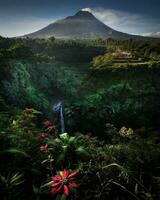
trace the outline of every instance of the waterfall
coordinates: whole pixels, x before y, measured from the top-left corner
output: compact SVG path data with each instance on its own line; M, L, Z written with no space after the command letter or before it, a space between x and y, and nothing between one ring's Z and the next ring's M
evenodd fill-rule
M63 110L63 103L60 108L60 114L61 128L61 133L64 133L65 131L64 117Z
M65 131L65 124L64 119L63 106L63 102L59 102L53 105L53 110L54 112L58 112L60 117L60 123L61 129L61 133L64 133Z

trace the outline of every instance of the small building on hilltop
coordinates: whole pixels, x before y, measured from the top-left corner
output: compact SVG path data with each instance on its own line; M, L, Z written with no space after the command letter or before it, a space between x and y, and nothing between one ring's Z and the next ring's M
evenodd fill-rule
M123 51L121 52L115 52L112 54L115 60L116 59L132 59L133 57L133 55L129 52Z

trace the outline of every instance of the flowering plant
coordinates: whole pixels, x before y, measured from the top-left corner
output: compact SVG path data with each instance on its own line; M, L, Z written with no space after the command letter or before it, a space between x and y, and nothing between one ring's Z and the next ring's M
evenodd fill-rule
M52 122L48 120L45 120L43 123L44 127L47 128L51 127L52 126Z
M53 183L51 185L51 193L54 194L65 194L63 195L67 196L69 195L71 190L70 191L71 187L73 189L77 189L78 187L78 186L74 181L74 179L77 174L77 172L69 173L70 172L66 169L63 169L65 170L59 172L59 174L52 177L51 176Z
M40 146L40 151L45 152L48 150L48 144L45 144Z

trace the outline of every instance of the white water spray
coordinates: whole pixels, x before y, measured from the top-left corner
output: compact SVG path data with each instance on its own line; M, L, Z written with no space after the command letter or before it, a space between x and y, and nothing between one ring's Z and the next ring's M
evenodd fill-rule
M63 107L63 102L59 102L53 105L53 111L59 113L60 117L61 132L62 133L66 132L65 131L65 127L64 116L63 109L64 105Z

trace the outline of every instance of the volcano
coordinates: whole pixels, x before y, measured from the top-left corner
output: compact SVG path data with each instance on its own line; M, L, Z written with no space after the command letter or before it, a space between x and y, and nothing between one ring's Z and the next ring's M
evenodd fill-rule
M30 34L29 34L22 37L39 38L48 38L54 36L55 38L70 39L92 39L101 38L105 39L109 38L120 39L127 39L137 37L137 36L132 35L120 32L113 29L97 19L91 12L81 10L78 12L73 16L69 16L63 19L62 19L50 24L44 28L40 30Z

